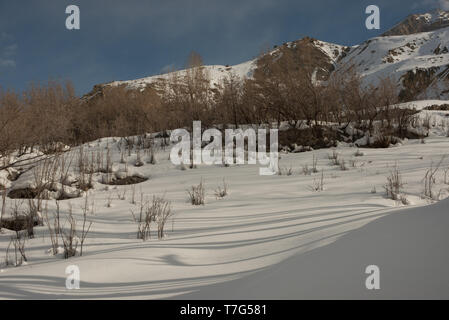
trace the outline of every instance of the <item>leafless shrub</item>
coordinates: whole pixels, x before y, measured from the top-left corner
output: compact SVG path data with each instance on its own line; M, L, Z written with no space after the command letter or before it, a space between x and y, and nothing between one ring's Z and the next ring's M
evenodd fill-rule
M80 257L81 255L82 257L83 253L84 242L89 232L92 225L92 222L87 223L87 215L89 211L88 199L88 195L86 194L84 206L82 207L83 217L83 221L81 233L80 242ZM93 214L93 210L92 208L92 212ZM93 204L92 207L93 209Z
M93 175L95 172L100 170L100 168L95 169L95 162L99 163L98 156L95 160L95 156L92 152L90 159L84 148L82 144L78 150L77 168L78 174L78 189L85 191L93 187Z
M194 205L204 205L205 203L205 190L204 185L202 180L201 180L200 184L196 186L191 186L191 190L187 190L191 204Z
M423 179L424 186L423 195L424 196L430 199L437 200L436 196L433 189L436 182L436 174L438 171L445 157L441 157L443 158L439 161L439 163L434 167L433 161L430 166L430 167L426 172L425 176Z
M170 202L163 197L159 197L153 196L152 205L149 210L151 215L155 217L154 221L155 220L157 224L158 235L158 239L162 239L164 236L164 231L165 225L168 220L168 218L172 215L171 206Z
M222 199L228 195L228 185L225 181L225 179L223 179L223 186L218 186L216 190L215 191L215 195L217 199Z
M66 221L69 225L68 230L63 229L62 231L61 229L61 238L63 243L64 249L64 258L67 259L76 255L78 244L79 242L76 233L76 221L72 214L72 212L70 212L68 217Z
M79 255L82 256L83 252L84 242L90 230L92 223L87 221L87 215L89 211L88 196L86 195L85 199L84 206L82 206L83 218L81 233L82 234L78 235L77 228L77 222L73 215L71 208L70 208L66 223L68 223L68 228L61 230L61 233L60 233L64 248L64 258L67 259L76 255L78 247L79 246L80 250Z
M12 265L16 267L21 266L23 263L28 261L26 255L25 250L26 238L22 232L16 231L16 233L15 237L11 237L10 243L9 244L6 250L6 255L5 262L6 266ZM10 252L13 247L13 260L11 260L10 253Z
M148 201L144 202L144 198L143 193L141 193L140 208L139 213L139 217L136 217L132 209L131 208L131 213L135 222L137 223L137 239L141 239L145 241L146 239L150 237L150 228L152 220L152 218L149 214L149 211L145 209L148 205Z
M55 255L58 253L59 243L58 241L60 232L60 208L59 201L56 201L56 212L51 221L49 217L48 216L48 206L46 205L44 212L44 220L47 226L49 233L52 246L51 251L52 254Z
M42 206L42 199L48 199L48 191L54 188L54 184L58 181L57 177L59 170L60 163L58 155L53 157L46 157L43 161L33 168L34 187L36 196L35 195L36 203L36 210L41 212Z
M154 196L150 205L149 201L144 201L143 193L141 196L139 217L137 218L132 210L131 210L134 220L138 225L137 238L145 241L151 237L151 224L154 222L157 226L157 231L158 239L162 239L164 236L164 231L165 225L169 218L172 214L170 202L161 197Z
M402 177L398 168L397 165L396 165L387 178L387 182L384 187L385 188L387 197L395 201L400 200L400 197L404 184L402 180Z
M293 170L291 166L289 168L285 168L283 167L278 169L278 175L284 175L289 176L293 175Z
M310 187L312 191L317 192L324 191L324 184L325 186L324 179L324 173L322 170L320 179L314 179L314 181L312 185Z

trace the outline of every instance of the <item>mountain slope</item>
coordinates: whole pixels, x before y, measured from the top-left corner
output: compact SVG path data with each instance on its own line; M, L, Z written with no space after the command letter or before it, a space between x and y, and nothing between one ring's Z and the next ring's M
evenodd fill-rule
M297 56L308 55L314 57L311 67L319 69L318 76L324 79L333 71L337 62L345 52L350 49L347 47L321 41L307 37L299 40L285 43L281 47L277 47L268 54L275 55L285 49L297 51ZM225 79L229 79L233 74L241 79L251 77L256 69L259 58L254 59L234 66L214 65L203 66L206 75L209 77L211 88L217 87ZM117 86L124 85L132 89L142 89L160 80L167 80L174 76L183 77L186 73L186 69L165 74L152 76L134 80L120 81L116 81L96 86L96 91L102 87L107 86Z
M408 35L423 32L427 32L432 31L449 26L449 11L436 10L436 11L428 13L422 14L416 14L408 16L407 18L383 34L383 36L387 36Z
M366 83L376 85L379 79L388 76L393 78L399 86L399 94L402 100L410 100L427 98L444 99L449 98L449 78L448 74L449 66L449 28L445 28L434 31L401 36L387 36L370 39L351 51L340 63L337 72L343 72L350 66L354 65Z
M357 46L349 47L321 41L307 37L278 46L266 55L234 66L213 65L203 67L209 78L211 88L217 88L224 79L229 79L233 74L241 79L252 77L257 70L263 63L263 57L270 56L282 58L282 50L289 50L294 53L296 63L311 69L316 80L325 81L332 72L338 72L345 73L350 66L355 66L365 84L376 85L380 78L389 77L397 84L397 93L402 101L409 101L423 99L449 99L449 12L440 10L430 13L412 15L379 37L370 39ZM143 89L159 80L167 80L174 76L182 77L187 71L183 70L165 74L152 76L140 79L124 81L116 81L95 86L93 91L86 96L91 96L105 87L123 85L133 89Z

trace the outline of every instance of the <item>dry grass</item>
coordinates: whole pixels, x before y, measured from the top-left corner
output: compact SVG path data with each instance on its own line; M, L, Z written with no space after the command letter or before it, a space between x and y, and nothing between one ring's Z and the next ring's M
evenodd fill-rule
M204 205L205 203L205 189L203 181L201 179L201 182L196 186L191 186L191 189L187 191L190 201L191 205Z

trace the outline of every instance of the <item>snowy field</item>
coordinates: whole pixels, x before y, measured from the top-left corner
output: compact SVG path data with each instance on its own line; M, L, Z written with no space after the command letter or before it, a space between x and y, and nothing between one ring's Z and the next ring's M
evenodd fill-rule
M128 171L150 179L135 186L135 204L132 203L132 186L104 186L99 176L95 176L94 188L88 191L89 206L95 209L87 217L93 223L85 243L83 256L64 259L61 254L50 255L50 237L46 226L35 227L36 237L27 241L26 248L28 262L20 267L3 266L4 254L14 232L3 229L0 240L0 299L36 299L187 298L255 298L278 299L321 298L449 298L449 276L443 270L449 262L447 247L449 236L448 202L444 200L449 195L448 174L449 158L444 158L436 175L434 190L441 202L423 197L423 179L427 170L449 153L449 137L440 124L449 122L448 111L427 111L422 114L434 113L435 125L424 144L419 140L409 140L388 149L361 149L344 144L334 150L347 162L347 171L332 164L329 158L334 149L326 149L302 153L281 154L280 167L285 172L291 169L291 175L259 176L259 165L209 166L201 165L194 169L182 170L168 161L169 149L157 153L157 163L134 168L136 153L126 159ZM141 192L147 197L163 196L172 202L173 216L167 224L165 238L158 241L155 229L147 241L136 239L137 226L131 213L138 211ZM396 165L404 181L403 195L408 199L408 206L387 198L383 186ZM380 265L381 290L374 292L366 290L364 268L370 264ZM113 151L114 170L121 171L123 167L113 137L85 145L86 150L104 149L107 143ZM192 206L185 191L202 180L206 188L206 202L204 206ZM60 202L62 217L72 206L74 216L80 223L85 199L81 197ZM71 264L80 268L81 286L79 290L66 290L66 268ZM229 187L229 195L220 200L215 197L214 190L223 183L224 178ZM311 168L314 156L318 160L317 168L319 172L306 175L302 172L305 165ZM324 178L324 191L313 191L313 186L321 179L321 172ZM55 212L55 200L49 200L48 211ZM26 172L16 183L27 183ZM8 208L18 201L7 198Z

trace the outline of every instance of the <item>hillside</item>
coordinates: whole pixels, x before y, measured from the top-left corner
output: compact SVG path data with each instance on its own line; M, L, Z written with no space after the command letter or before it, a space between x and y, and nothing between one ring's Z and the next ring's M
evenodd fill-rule
M449 95L449 28L444 28L435 31L401 36L392 36L378 37L368 40L355 48L340 62L337 72L344 72L350 66L354 65L366 84L376 85L379 78L388 76L393 78L398 85L398 93L403 100L430 99L447 99Z
M380 77L391 77L397 85L397 93L402 101L408 101L424 99L449 99L449 13L445 11L436 11L431 13L419 14L410 16L381 36L370 39L359 45L349 47L321 41L307 37L275 47L268 55L274 56L281 55L282 50L290 50L294 52L298 64L311 68L316 79L322 81L327 79L332 72L345 73L350 66L355 66L365 84L376 85ZM211 88L216 88L233 74L242 79L253 76L263 56L234 66L212 65L203 67L210 80ZM186 71L182 70L166 74L152 76L134 80L118 81L96 85L87 97L91 96L105 87L123 85L133 89L141 89L160 80L167 80L174 76L183 76Z
M421 14L414 14L409 16L391 29L383 34L383 36L393 36L408 35L423 32L427 32L432 31L449 26L449 11L437 10L429 13Z
M315 61L312 67L319 69L319 74L324 78L333 71L337 62L349 48L335 44L325 42L309 38L305 38L300 40L289 42L278 48L278 46L268 54L272 55L276 55L284 48L297 51L299 56L306 54L315 58ZM244 62L240 64L231 66L217 65L207 65L203 67L205 72L209 78L211 88L216 88L225 79L229 79L233 74L241 79L247 78L252 76L257 67L258 58ZM109 83L97 85L93 91L101 90L102 87L109 86L117 86L124 85L132 89L142 89L149 85L161 80L167 80L175 76L182 77L186 74L186 70L175 71L175 72L147 77L139 79L122 81L114 81Z

